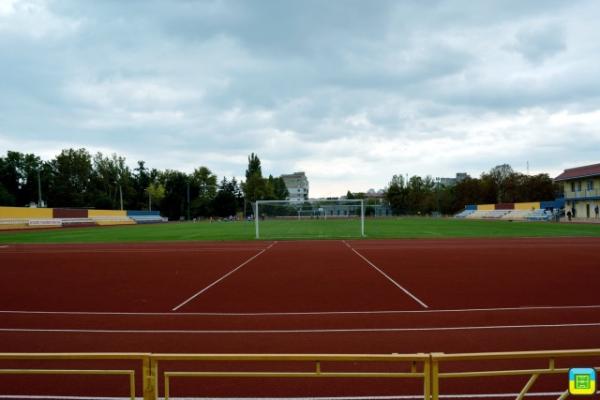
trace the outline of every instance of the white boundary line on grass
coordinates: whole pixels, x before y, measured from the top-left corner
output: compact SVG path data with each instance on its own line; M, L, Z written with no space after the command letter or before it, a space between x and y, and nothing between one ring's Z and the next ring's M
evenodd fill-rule
M245 261L241 264L222 276L218 279L202 289L178 305L173 308L172 311L176 311L197 297L235 272L243 267L275 245L278 242L273 242L267 247Z
M283 329L245 330L241 329L235 330L220 329L200 330L185 330L167 329L163 330L147 329L75 329L31 328L0 328L0 332L39 333L83 333L116 334L295 334L318 333L369 333L392 332L415 332L448 331L489 330L514 329L568 328L581 327L600 327L600 322L592 323L556 324L505 325L485 326L430 327L416 328L341 328L337 329L333 328L317 329Z
M366 263L377 271L392 283L415 301L424 308L427 309L430 307L421 300L393 279L355 249L347 242L344 239L343 243L352 251L365 261Z
M384 310L362 311L344 311L300 312L181 312L177 313L167 312L121 312L87 311L49 311L27 310L0 310L0 314L20 314L27 315L31 314L48 315L80 315L84 316L88 315L125 316L175 316L179 317L192 316L226 316L255 317L287 316L356 315L375 315L398 314L417 314L450 313L487 312L520 311L554 310L600 309L600 305L580 305L578 306L534 306L512 307L458 309L442 309L438 310L434 309L420 310Z

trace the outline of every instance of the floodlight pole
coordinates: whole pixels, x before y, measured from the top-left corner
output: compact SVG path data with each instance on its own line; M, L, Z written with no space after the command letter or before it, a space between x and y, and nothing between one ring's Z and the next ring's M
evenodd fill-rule
M42 208L42 200L41 183L40 170L38 167L37 171L38 189L38 207Z
M259 200L256 200L255 205L255 211L254 215L255 219L255 238L258 239L259 239L259 223L258 218L259 204Z
M361 206L361 237L365 237L364 222L364 201L362 198L360 202Z
M123 210L123 202L122 187L120 183L119 182L119 187L120 203L120 210Z

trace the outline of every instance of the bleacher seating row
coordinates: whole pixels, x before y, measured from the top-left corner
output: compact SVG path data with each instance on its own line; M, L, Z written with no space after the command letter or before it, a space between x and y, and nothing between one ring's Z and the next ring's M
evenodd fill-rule
M547 221L551 219L552 214L544 209L524 210L507 209L501 210L480 210L466 209L455 215L455 218L478 219L492 219L511 220L534 221Z

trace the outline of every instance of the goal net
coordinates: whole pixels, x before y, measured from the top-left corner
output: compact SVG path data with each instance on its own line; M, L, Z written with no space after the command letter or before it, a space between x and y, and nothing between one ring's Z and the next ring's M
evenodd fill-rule
M331 238L360 237L365 236L364 227L364 204L362 199L356 200L309 200L299 201L277 200L259 200L254 205L254 214L256 235L256 239L315 238Z

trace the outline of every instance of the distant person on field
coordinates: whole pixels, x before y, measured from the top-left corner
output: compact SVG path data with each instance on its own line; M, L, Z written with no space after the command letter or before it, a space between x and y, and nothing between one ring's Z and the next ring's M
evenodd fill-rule
M571 221L571 215L572 217L571 211L567 211L567 215L568 221Z
M573 206L572 211L572 217L575 218L576 216L576 210Z
M600 213L600 209L598 205L596 205L594 210L595 212L595 218L599 218Z

